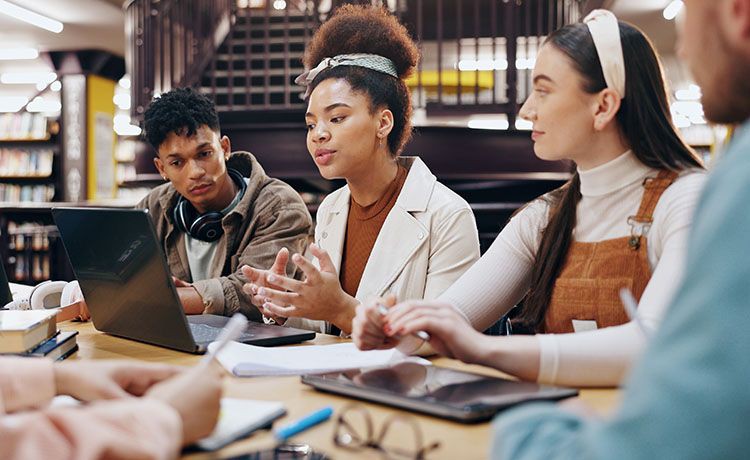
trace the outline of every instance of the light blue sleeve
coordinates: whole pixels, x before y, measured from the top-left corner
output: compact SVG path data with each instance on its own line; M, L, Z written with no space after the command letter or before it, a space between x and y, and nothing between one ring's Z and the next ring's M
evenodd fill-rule
M591 458L718 459L747 458L750 453L750 351L750 128L741 131L712 175L697 211L690 243L685 278L668 311L662 327L628 381L621 406L611 419L604 421L588 421L562 411L552 404L538 404L523 406L500 415L495 421L490 456L496 459L586 459Z

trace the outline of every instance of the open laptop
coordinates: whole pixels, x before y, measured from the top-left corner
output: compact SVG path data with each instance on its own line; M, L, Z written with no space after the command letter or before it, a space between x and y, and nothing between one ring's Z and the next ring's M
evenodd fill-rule
M53 208L52 212L75 275L78 280L96 329L113 335L192 353L204 353L208 344L216 339L220 330L229 318L215 315L185 315L170 273L165 256L159 245L152 221L146 210L87 208ZM246 331L238 340L252 345L271 346L300 342L315 338L315 332L279 326L250 322Z

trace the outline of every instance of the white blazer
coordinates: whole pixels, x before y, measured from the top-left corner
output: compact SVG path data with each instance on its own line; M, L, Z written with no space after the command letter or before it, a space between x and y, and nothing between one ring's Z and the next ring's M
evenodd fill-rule
M436 299L480 257L478 234L473 212L467 202L437 180L419 157L402 157L397 161L408 169L407 177L395 204L384 221L366 265L355 297L359 302L393 293L399 301L414 299ZM347 185L327 195L316 213L315 243L328 252L338 272L340 269L350 203L350 192ZM331 326L324 322L290 317L285 324L326 333Z

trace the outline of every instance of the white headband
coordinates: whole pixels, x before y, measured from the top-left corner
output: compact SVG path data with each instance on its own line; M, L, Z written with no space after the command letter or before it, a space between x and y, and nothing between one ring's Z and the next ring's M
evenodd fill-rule
M626 79L623 53L618 21L614 14L607 10L597 9L587 15L583 21L587 26L593 39L607 86L617 92L621 99L625 97Z
M303 97L305 99L310 95L310 85L320 72L340 65L357 66L367 68L376 71L398 78L398 75L396 67L392 60L379 55L362 53L347 54L324 58L314 69L307 70L295 79L296 84L307 87Z

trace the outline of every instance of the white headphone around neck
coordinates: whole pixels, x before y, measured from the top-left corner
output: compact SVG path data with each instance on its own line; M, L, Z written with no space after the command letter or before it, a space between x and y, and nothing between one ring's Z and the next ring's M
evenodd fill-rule
M12 310L51 309L69 305L82 299L82 295L77 281L68 282L64 281L45 281L35 286L32 290L27 298L16 299L6 304L4 308Z

